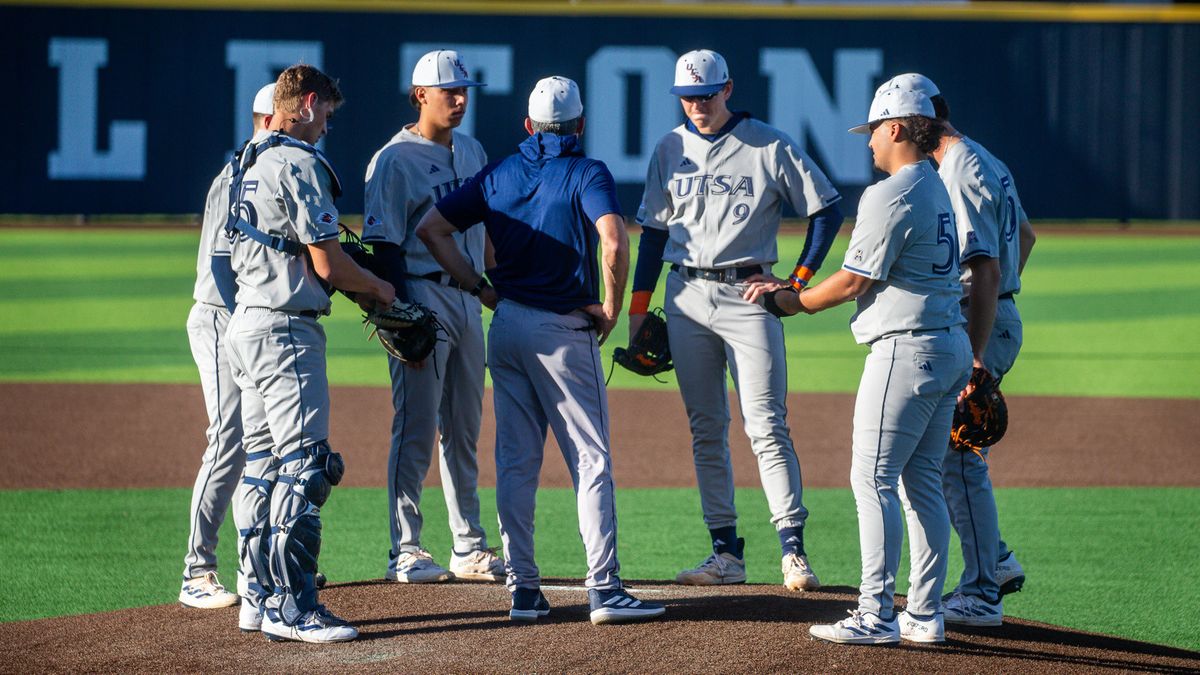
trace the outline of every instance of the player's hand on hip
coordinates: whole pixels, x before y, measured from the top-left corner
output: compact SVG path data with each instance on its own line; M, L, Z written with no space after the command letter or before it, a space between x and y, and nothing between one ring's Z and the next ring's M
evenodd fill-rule
M743 283L744 287L743 298L748 302L756 302L763 294L790 287L790 285L784 280L769 274L760 274L749 276Z
M615 326L616 322L616 312L604 305L596 304L583 307L583 311L587 312L592 318L594 327L597 333L598 343L602 345Z
M500 297L494 288L490 286L486 286L480 293L478 297L483 305L494 311L498 304Z

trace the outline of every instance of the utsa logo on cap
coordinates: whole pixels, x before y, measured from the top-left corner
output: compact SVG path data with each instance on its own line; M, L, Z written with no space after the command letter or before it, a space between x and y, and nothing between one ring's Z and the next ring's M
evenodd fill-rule
M677 60L674 84L669 93L679 96L703 96L719 92L730 79L727 65L723 57L714 51L703 49L687 52Z
M476 87L486 85L471 79L468 69L458 52L451 50L437 50L426 53L417 63L413 70L411 85L416 86L423 86L443 88Z

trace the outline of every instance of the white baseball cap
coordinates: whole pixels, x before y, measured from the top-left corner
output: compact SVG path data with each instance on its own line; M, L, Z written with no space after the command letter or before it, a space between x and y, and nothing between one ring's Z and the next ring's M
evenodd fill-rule
M533 122L560 122L576 119L582 115L583 107L578 86L573 80L558 75L541 79L535 86L530 94L528 106L528 116Z
M472 80L464 62L458 53L453 50L437 50L426 53L418 62L412 72L411 84L415 86L424 86L444 88L487 86L485 84Z
M272 82L262 87L257 93L253 101L252 112L256 114L271 115L274 113L274 101L273 101L276 84Z
M871 124L880 121L917 115L932 118L936 118L932 102L923 92L891 88L876 95L871 105L867 122L848 129L850 133L869 134Z
M920 73L906 73L893 77L881 85L876 91L876 95L888 89L898 89L921 92L930 98L940 95L940 91L933 81Z
M669 93L679 96L709 95L720 91L730 79L725 59L718 53L704 48L686 53L679 58L676 65L674 85Z

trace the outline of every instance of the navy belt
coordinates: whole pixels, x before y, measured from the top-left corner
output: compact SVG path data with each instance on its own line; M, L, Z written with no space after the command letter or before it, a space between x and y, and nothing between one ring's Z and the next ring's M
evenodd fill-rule
M457 280L453 276L446 273L438 272L431 272L423 275L410 275L418 278L434 282L455 289L462 290L461 286Z
M314 310L306 310L308 311L291 312L295 315L307 318L318 319L322 316L321 312Z
M1008 292L1002 294L998 296L998 300L1014 300L1015 292ZM969 304L969 296L964 296L960 301L960 305L964 307Z
M671 269L681 273L690 278L695 278L726 283L734 283L763 272L762 265L753 265L738 267L711 269L690 267L672 263Z

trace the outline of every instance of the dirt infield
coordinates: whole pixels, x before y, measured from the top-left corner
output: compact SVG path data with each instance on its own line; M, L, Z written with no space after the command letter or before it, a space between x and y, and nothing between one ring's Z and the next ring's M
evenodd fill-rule
M514 625L507 618L508 598L503 586L471 584L401 585L379 581L332 585L321 594L331 608L354 618L361 632L358 642L326 646L270 643L261 635L240 633L235 629L237 609L196 610L164 606L0 625L0 670L11 672L52 671L93 672L459 672L463 673L540 672L928 672L971 673L1136 671L1193 672L1200 668L1200 654L1014 619L999 628L951 631L945 645L843 646L809 640L808 625L839 619L855 604L856 592L846 587L799 595L772 584L701 589L630 582L642 597L668 603L668 615L650 624L595 627L588 622L586 596L573 580L546 580L545 591L553 609L548 617L532 626Z
M593 627L587 620L586 597L573 579L546 585L554 612L536 627L512 626L507 618L508 595L500 585L456 584L411 587L378 581L331 585L321 596L332 609L355 620L363 635L357 643L329 646L269 644L262 636L236 632L236 609L205 611L163 606L0 625L0 672L66 671L113 672L307 671L312 672L823 672L838 671L993 673L1025 671L1086 672L1101 670L1200 672L1200 654L1008 618L1000 629L954 630L945 646L847 647L809 641L806 630L811 623L836 621L855 605L855 589L834 588L799 596L773 584L697 590L649 582L632 584L648 599L668 603L667 619L639 626ZM204 412L200 392L196 386L0 384L0 489L190 487L203 449ZM999 486L1200 485L1200 466L1182 420L1200 418L1200 401L1009 397L1013 421L992 477ZM694 486L686 419L677 392L610 392L617 487ZM847 487L852 395L791 395L788 415L800 453L806 487ZM347 455L349 485L382 487L386 466L391 397L385 388L338 388L333 391L332 445ZM736 477L740 485L758 485L757 468L734 410L732 438ZM494 484L491 396L485 400L485 429L480 442L481 484ZM542 485L569 486L563 463L548 449Z

